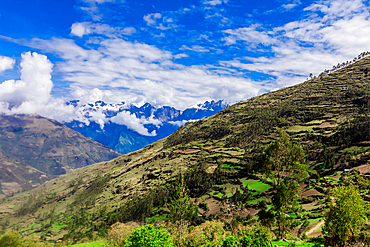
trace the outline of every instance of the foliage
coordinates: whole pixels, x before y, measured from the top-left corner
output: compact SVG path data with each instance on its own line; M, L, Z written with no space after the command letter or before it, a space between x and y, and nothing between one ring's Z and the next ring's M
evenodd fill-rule
M283 180L277 189L277 193L272 197L273 208L276 213L276 220L278 228L278 235L283 239L287 231L294 227L295 220L289 215L298 211L298 197L299 185L296 181L292 180Z
M262 155L263 159L263 166L262 171L267 177L273 181L275 189L280 186L281 181L285 178L288 177L296 179L301 180L308 177L307 168L305 164L305 154L303 149L300 145L293 144L290 142L288 134L282 128L279 134L279 138L271 143L264 151Z
M18 232L14 231L9 231L0 237L0 246L5 247L16 247L21 246L22 242L23 242L20 237L20 235Z
M125 242L132 233L138 226L137 224L133 224L129 225L117 222L118 223L113 224L109 230L108 231L107 236L106 238L111 241L107 245L114 247L119 246L123 246Z
M208 247L220 245L222 243L223 235L225 234L224 225L221 221L206 221L206 222L200 225L195 227L189 232L184 235L184 238L182 242L182 245L188 247L196 246L203 247Z
M170 211L170 220L174 223L178 223L179 227L179 237L180 241L181 241L183 230L184 227L191 218L193 215L195 211L195 206L191 201L190 203L189 191L185 184L184 179L182 174L181 173L179 183L176 185L173 198L169 205L168 204Z
M222 245L222 247L238 247L238 239L234 236L227 236L224 241Z
M18 232L14 231L10 231L0 236L0 246L3 247L41 247L46 246L44 243L40 242L38 237L37 236L27 237L21 238L21 236Z
M170 247L174 246L172 242L172 239L170 235L162 230L158 229L151 225L147 225L139 228L136 228L125 242L125 247Z
M269 247L271 246L271 242L270 241L271 237L269 229L268 229L264 227L257 227L253 232L253 238L251 246L256 247Z
M307 166L304 164L305 160L305 154L301 146L291 143L288 135L282 128L278 139L270 144L263 153L263 171L265 175L273 181L276 192L272 198L273 208L269 210L274 210L275 215L271 212L263 211L259 214L264 225L271 226L275 220L277 225L278 236L282 239L284 238L286 232L297 226L297 221L292 218L290 214L298 212L298 198L299 186L298 181L308 177Z
M288 242L290 243L286 246L289 247L296 247L296 243L294 242Z
M248 233L246 234L241 238L240 239L240 243L241 247L249 247L251 246L253 242L253 238L252 234Z
M323 232L325 236L325 246L346 246L355 240L356 236L366 219L366 213L368 212L369 206L362 198L358 190L355 186L351 185L352 186L340 186L333 189L333 201L328 212L325 217L325 224L323 228Z

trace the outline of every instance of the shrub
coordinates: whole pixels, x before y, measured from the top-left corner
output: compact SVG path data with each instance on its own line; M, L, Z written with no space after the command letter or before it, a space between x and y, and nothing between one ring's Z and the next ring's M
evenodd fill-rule
M271 239L270 233L268 229L263 227L259 227L255 229L253 233L253 241L251 246L256 247L269 247L271 246L270 237Z
M22 242L23 242L20 237L20 235L18 232L14 231L11 231L7 232L3 235L0 238L0 246L5 247L16 247L21 246Z
M107 239L111 241L111 242L108 243L109 246L122 246L124 245L124 241L128 239L128 238L132 233L138 226L136 223L129 225L121 223L118 222L118 223L113 224L107 234Z
M249 247L251 246L253 242L252 235L249 233L247 233L247 234L243 236L240 240L241 247Z
M288 247L296 247L296 243L294 242L289 242L287 246Z
M206 222L193 228L191 232L186 234L185 235L183 239L182 245L185 246L200 246L204 247L209 246L217 246L221 244L222 240L223 237L225 233L224 228L223 230L224 225L222 222L218 221L208 221Z
M227 237L226 237L223 243L222 247L238 247L238 239L234 236L229 236Z
M124 246L127 247L172 247L175 245L173 245L171 236L167 233L159 229L154 228L152 225L147 225L139 228L136 228L125 242Z
M6 232L6 233L0 236L0 246L3 247L39 247L46 246L45 244L39 241L39 237L36 236L26 237L22 239L19 233L18 232L13 230L13 231Z

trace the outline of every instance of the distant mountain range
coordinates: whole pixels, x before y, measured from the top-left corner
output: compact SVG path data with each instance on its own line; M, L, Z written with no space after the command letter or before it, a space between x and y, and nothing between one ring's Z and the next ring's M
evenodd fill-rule
M121 155L121 154L67 127L59 122L36 115L0 115L0 194L3 193L7 194L14 191L35 187L59 175L64 174L68 171L95 163L110 160Z
M80 113L89 121L85 122L76 120L64 123L69 127L121 153L128 153L143 148L143 147L167 136L171 134L187 122L201 119L212 115L224 109L228 105L222 101L216 101L206 102L187 109L183 111L178 110L173 107L165 106L157 108L148 103L146 103L140 107L123 103L115 104L107 104L101 100L94 103L81 105L78 100L75 101L71 101L67 104L75 106Z

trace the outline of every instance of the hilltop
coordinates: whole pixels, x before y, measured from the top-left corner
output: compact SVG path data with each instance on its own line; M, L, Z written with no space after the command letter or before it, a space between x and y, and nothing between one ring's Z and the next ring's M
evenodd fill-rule
M260 202L265 198L268 204L272 194L270 182L259 173L261 165L261 153L270 142L276 138L281 128L285 129L292 141L301 145L305 151L311 177L301 186L300 199L304 209L310 212L310 228L319 222L327 206L326 199L332 185L355 179L359 174L365 178L370 170L368 162L370 158L370 87L368 71L370 71L370 58L364 58L356 63L328 75L324 75L295 86L286 88L244 101L226 108L213 116L187 124L168 137L136 151L107 162L103 162L72 171L27 193L17 195L3 200L3 217L0 223L5 227L18 226L30 232L49 232L58 238L68 229L62 227L68 215L86 215L90 211L90 221L111 224L117 221L145 220L154 221L166 216L165 204L169 195L165 186L171 184L179 173L184 173L190 193L203 215L209 219L222 216L230 208L230 204L238 191L243 191L243 207L239 209L238 214L244 217L252 217L259 209ZM355 168L358 172L346 173L342 171Z

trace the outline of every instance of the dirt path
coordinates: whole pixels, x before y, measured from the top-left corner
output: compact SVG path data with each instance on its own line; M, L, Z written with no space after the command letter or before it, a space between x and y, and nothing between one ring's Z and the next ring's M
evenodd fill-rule
M319 223L314 227L307 232L306 231L306 235L310 235L311 234L321 227L325 222L323 219L320 223Z

